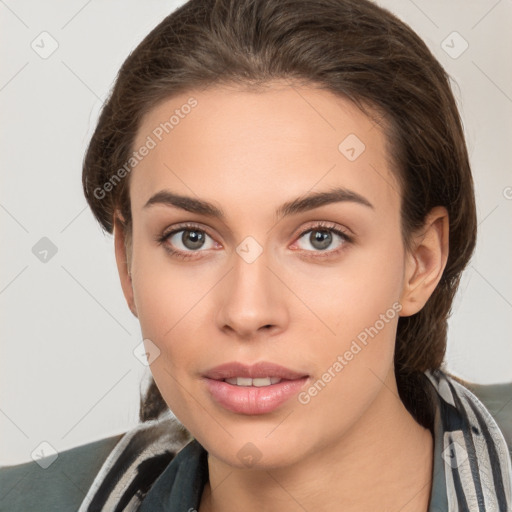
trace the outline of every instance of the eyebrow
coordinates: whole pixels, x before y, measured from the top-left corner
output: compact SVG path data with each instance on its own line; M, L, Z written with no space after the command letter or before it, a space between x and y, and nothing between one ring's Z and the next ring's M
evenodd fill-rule
M362 205L374 209L374 207L366 198L355 192L345 188L338 187L327 191L310 193L287 202L280 206L276 211L277 218L289 216L311 210L326 205L339 202L348 202ZM225 220L225 215L223 211L211 203L206 201L191 197L179 195L166 190L162 190L153 195L145 204L143 208L148 208L154 205L160 205L173 206L187 211L193 213L201 214Z

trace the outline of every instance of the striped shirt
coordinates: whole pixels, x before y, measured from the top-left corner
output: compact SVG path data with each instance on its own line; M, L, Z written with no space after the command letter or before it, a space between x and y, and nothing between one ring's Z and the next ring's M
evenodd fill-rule
M441 370L425 372L436 389L438 401L435 422L434 483L429 512L512 512L512 473L510 453L502 433L490 413L473 393Z

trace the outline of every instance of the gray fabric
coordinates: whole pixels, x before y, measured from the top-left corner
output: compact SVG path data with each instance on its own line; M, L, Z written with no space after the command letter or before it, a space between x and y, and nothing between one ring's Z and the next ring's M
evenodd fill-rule
M32 462L0 468L0 512L29 512L33 511L50 512L69 512L77 510L105 459L124 434L121 434L61 452L58 457L47 469L43 469L38 463Z

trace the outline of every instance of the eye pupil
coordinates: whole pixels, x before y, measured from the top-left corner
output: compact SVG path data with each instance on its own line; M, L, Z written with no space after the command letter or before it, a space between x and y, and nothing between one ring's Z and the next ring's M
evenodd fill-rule
M198 231L190 230L184 230L182 236L182 241L183 245L189 249L196 249L201 247L204 245L205 239L204 233Z
M328 248L332 241L332 234L328 231L315 230L311 232L310 239L312 246L318 249L324 249Z

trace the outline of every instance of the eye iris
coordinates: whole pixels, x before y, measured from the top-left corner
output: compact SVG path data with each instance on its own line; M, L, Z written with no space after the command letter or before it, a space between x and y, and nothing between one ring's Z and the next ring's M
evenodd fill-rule
M205 234L201 232L197 231L189 230L185 230L182 235L182 241L183 245L189 249L198 249L204 245L205 239Z
M332 234L328 231L313 230L310 235L310 241L313 247L319 249L323 249L328 248L332 241Z

